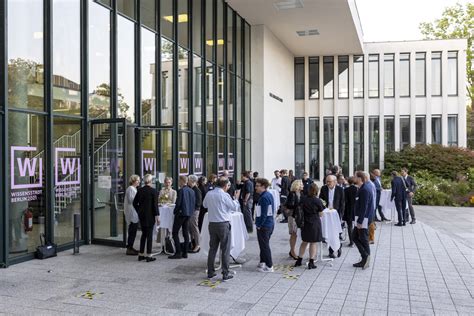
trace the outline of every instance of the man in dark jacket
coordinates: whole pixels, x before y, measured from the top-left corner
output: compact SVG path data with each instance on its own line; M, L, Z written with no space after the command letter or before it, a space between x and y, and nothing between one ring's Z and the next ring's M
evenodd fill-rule
M188 186L193 190L195 197L195 206L193 214L188 222L191 239L191 241L193 244L192 253L197 253L200 249L200 239L199 222L198 224L200 211L202 204L202 195L200 190L197 185L198 179L197 175L190 175L188 178Z
M303 174L302 183L303 181L303 193L306 197L308 194L308 192L310 187L313 182L313 181L309 176L308 172L305 171Z
M336 185L337 180L336 176L332 175L328 175L326 178L326 183L321 189L319 197L322 200L326 203L326 207L330 209L336 209L342 222L344 213L345 209L344 189ZM331 258L335 258L334 251L330 246L329 248L329 255ZM340 257L342 253L342 248L339 248L337 257Z
M138 189L133 201L133 205L138 214L142 233L140 241L140 249L138 259L138 261L146 260L146 262L156 261L156 258L152 257L151 258L153 238L153 230L155 223L159 225L158 193L151 185L153 179L152 175L148 174L144 176L144 186ZM147 255L144 254L146 243Z
M245 171L241 173L241 177L240 192L239 201L247 230L248 234L253 232L253 223L252 212L254 188L253 183L250 176L250 171Z
M409 175L408 174L408 169L406 168L402 168L401 173L402 178L404 181L405 188L406 194L406 198L411 218L411 220L410 224L415 224L416 222L415 214L414 209L412 203L413 197L415 193L416 189L417 186L415 181L414 178ZM408 213L405 208L404 217L405 222L408 222Z
M358 188L355 184L355 179L352 175L348 180L349 186L344 190L345 202L345 210L343 218L347 224L348 230L348 234L350 242L348 246L353 248L354 244L352 236L353 228L354 214L354 210Z
M403 180L396 171L392 171L391 191L392 189L391 197L391 201L395 200L395 206L397 211L398 219L398 223L394 226L405 226L406 224L404 218L404 212L406 204L406 190L404 185Z
M280 189L280 201L281 205L285 205L289 194L290 192L291 185L291 181L289 177L288 176L288 172L285 168L280 171L281 178ZM284 208L283 214L285 219L280 222L282 223L288 223L288 218L287 213Z
M188 180L186 176L179 176L179 184L180 188L177 193L177 197L176 204L174 211L174 215L175 215L173 224L172 235L175 246L176 251L174 255L167 257L170 259L175 259L188 258L187 253L189 245L189 237L188 222L190 218L194 213L196 204L194 191L188 186L187 187ZM181 246L178 233L181 228L184 238L184 248L181 250Z
M361 171L357 171L355 174L356 181L360 187L357 194L354 212L356 226L353 233L353 239L361 255L362 259L360 262L353 264L354 267L361 267L365 270L370 265L370 247L368 239L368 225L374 215L375 209L375 188L374 188L368 184L370 182L369 175Z

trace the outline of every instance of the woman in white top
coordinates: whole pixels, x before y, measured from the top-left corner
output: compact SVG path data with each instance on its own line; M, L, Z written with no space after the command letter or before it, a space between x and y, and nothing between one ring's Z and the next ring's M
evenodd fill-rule
M137 192L137 188L140 183L140 177L137 175L132 175L129 180L129 186L125 192L124 207L125 220L128 225L128 237L126 255L138 255L139 252L135 249L133 247L137 232L139 220L138 215L133 205L133 201Z
M159 203L162 204L175 204L176 202L177 197L177 193L172 187L173 179L170 177L166 177L164 180L164 187L160 190L159 195Z

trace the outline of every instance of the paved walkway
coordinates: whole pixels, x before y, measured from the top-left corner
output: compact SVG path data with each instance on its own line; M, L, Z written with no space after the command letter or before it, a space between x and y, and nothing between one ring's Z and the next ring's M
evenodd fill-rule
M271 241L277 272L265 275L255 271L258 259L258 248L255 234L249 240L245 257L249 260L242 269L238 269L234 280L211 287L203 285L206 257L201 253L192 255L186 260L169 260L161 256L153 263L137 262L135 257L125 256L123 249L99 246L81 246L81 255L71 256L71 251L63 252L56 258L41 261L36 260L16 265L0 271L0 314L108 314L217 315L222 314L245 315L285 314L324 315L346 314L355 315L401 315L412 314L463 315L474 314L474 295L473 250L457 240L420 222L400 228L387 224L380 225L376 232L376 243L372 246L373 258L371 267L367 270L355 269L351 265L359 259L358 249L344 247L343 254L333 265L317 263L318 269L288 268L295 261L288 259L287 232L286 225L278 224Z

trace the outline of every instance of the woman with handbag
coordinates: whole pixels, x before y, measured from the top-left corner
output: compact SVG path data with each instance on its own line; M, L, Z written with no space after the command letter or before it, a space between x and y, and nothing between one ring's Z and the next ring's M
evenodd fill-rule
M302 259L309 243L309 258L308 269L315 269L314 260L317 253L317 243L322 241L322 231L320 218L323 214L324 207L321 201L317 196L319 188L316 183L312 183L309 188L308 195L301 198L301 207L303 211L304 223L301 233L302 242L299 251L299 255L295 264L295 267L302 265Z
M295 260L297 260L296 252L295 247L296 249L297 233L297 227L293 213L296 208L300 206L300 200L302 196L303 184L301 180L295 180L291 185L290 192L287 199L286 203L286 207L288 219L288 225L290 237L289 244L290 242L290 249L289 256Z

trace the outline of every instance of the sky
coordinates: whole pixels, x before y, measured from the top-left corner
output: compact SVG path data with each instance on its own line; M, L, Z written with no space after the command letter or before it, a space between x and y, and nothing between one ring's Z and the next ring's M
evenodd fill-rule
M453 6L458 2L464 5L469 2L473 3L474 0L400 0L356 0L364 35L364 42L381 41L415 40L424 38L418 29L421 22L430 22L440 17L445 7Z

